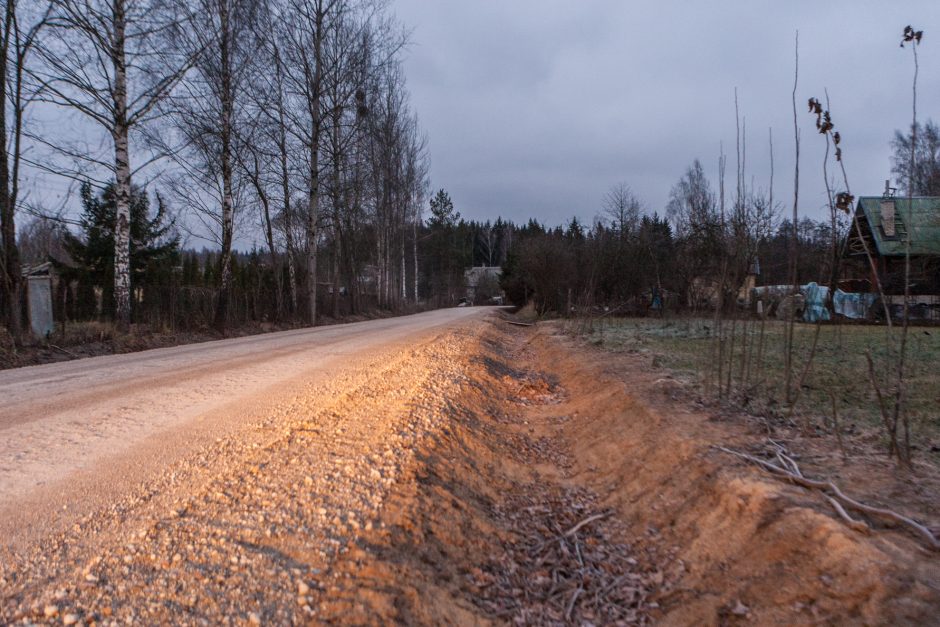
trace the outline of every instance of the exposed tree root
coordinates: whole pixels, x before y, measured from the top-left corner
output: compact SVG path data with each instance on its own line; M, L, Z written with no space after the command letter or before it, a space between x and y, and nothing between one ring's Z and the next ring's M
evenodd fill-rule
M803 476L795 462L781 450L778 444L778 459L781 459L784 466L791 466L789 469L747 454L720 446L713 446L718 450L755 463L775 475L807 488L820 490L836 509L842 519L854 529L860 530L858 524L865 524L851 518L844 508L848 508L893 524L905 525L925 540L929 548L940 552L940 542L928 528L912 519L892 510L866 505L845 495L834 483L810 479Z

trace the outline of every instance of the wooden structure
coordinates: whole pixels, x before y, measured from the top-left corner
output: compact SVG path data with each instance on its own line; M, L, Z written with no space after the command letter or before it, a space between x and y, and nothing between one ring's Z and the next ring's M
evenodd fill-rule
M863 197L858 200L855 211L859 229L852 224L846 245L841 283L856 285L867 283L871 292L875 291L876 279L872 272L865 255L866 246L873 256L882 287L892 309L903 306L903 296L905 289L905 254L910 237L910 293L913 318L940 318L940 197L915 197L911 199L900 197L884 196L879 197ZM862 291L857 288L848 291Z

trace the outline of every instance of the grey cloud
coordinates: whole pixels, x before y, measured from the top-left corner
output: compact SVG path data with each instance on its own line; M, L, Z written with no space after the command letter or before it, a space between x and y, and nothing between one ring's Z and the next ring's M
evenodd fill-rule
M631 185L650 209L662 211L672 184L696 157L716 179L719 144L723 144L733 178L735 133L733 93L737 85L742 116L746 118L748 178L766 188L769 169L767 129L774 129L776 197L789 203L792 196L793 136L790 98L793 76L793 36L800 29L801 65L797 104L802 137L801 210L818 217L825 198L820 166L823 146L804 107L805 100L828 88L837 125L843 136L850 181L856 194L878 193L890 172L888 142L894 130L909 124L911 54L898 48L901 29L909 22L926 31L921 57L920 115L939 117L940 87L932 77L940 66L940 22L931 2L907 3L903 9L885 2L775 2L647 3L592 0L573 2L518 0L513 2L400 0L395 6L400 19L414 31L406 67L415 105L430 139L433 186L448 188L464 216L479 218L537 218L554 225L576 215L589 221L597 212L605 189L621 180Z

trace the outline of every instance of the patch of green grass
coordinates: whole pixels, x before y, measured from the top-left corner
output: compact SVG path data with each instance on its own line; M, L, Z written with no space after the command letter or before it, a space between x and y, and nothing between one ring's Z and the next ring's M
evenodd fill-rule
M876 368L876 378L891 412L896 378L896 357L889 358L886 331L884 326L827 324L821 327L815 356L806 377L797 412L821 418L831 417L830 391L836 397L842 424L856 422L870 426L881 424L881 415L869 375L865 351L871 352ZM702 318L656 319L608 319L590 331L591 338L602 338L601 347L615 351L649 351L661 356L664 367L691 375L704 382L717 376L713 320ZM735 334L731 376L733 392L750 389L754 400L778 407L785 405L785 344L786 324L775 320L764 322L762 356L758 359L762 323L756 320L740 321L734 323ZM932 437L940 436L940 327L911 327L909 331L906 373L907 405L913 428L922 435ZM816 325L799 323L795 326L792 381L794 386L806 364L816 329ZM742 342L747 338L746 377L742 373ZM725 345L724 377L727 377L727 355L732 346L730 340ZM723 321L724 329L730 334L732 321ZM893 333L896 347L901 331L896 328Z

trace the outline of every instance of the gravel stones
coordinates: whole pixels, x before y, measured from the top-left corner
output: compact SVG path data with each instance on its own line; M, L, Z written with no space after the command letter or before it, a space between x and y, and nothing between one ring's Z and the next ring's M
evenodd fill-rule
M311 621L324 591L313 583L343 551L352 535L370 528L402 469L413 464L416 444L450 419L445 401L458 390L458 377L477 337L476 331L447 331L423 345L369 356L323 385L300 387L293 399L275 407L243 431L221 438L166 471L162 477L90 516L80 525L13 556L0 555L0 577L4 582L0 606L0 623L61 620L65 625L86 622L213 624L232 618L253 623L285 624ZM418 397L433 387L435 392L419 402Z

